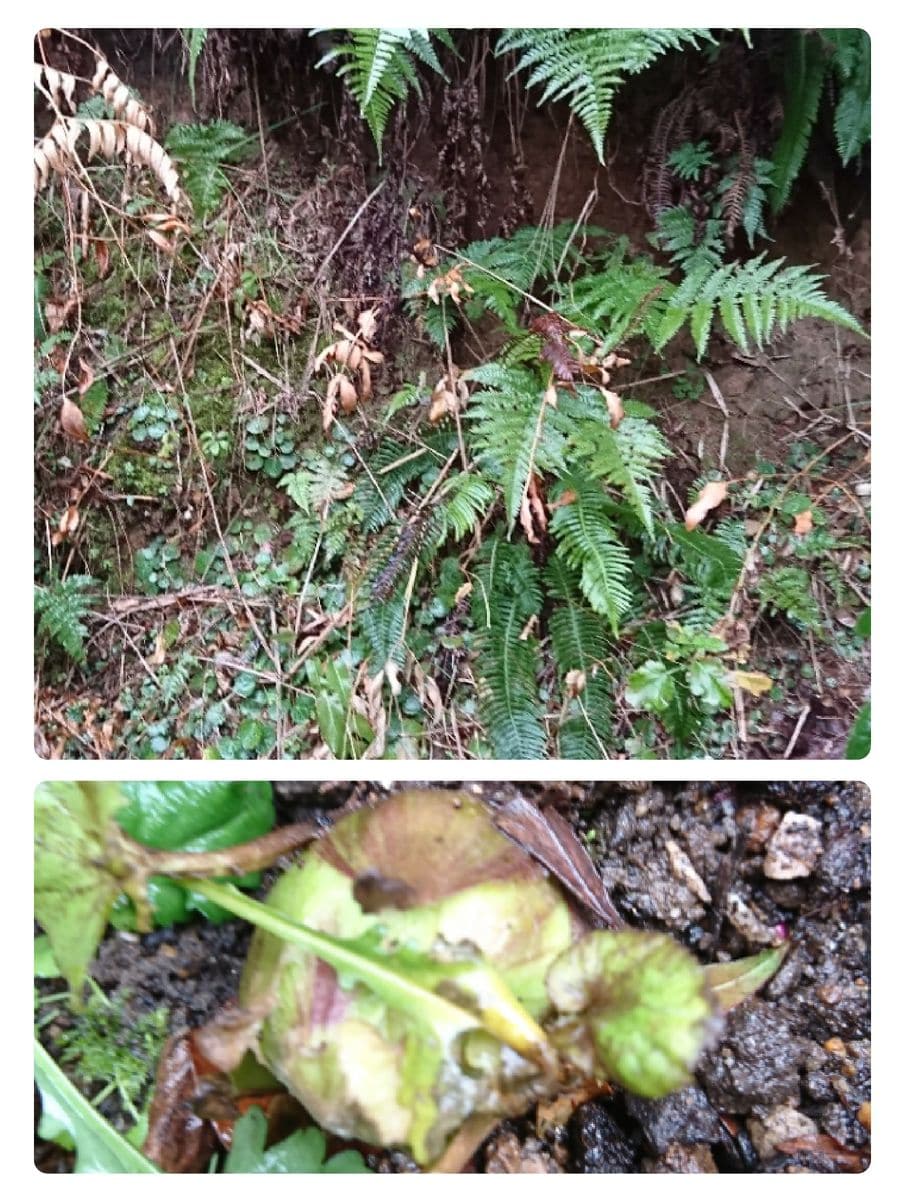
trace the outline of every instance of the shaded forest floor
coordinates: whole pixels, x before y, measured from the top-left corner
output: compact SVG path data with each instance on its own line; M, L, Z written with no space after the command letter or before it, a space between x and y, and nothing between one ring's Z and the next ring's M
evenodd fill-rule
M458 596L472 546L458 547L460 565L425 572L411 598L420 624L397 685L372 694L348 611L347 578L369 551L349 543L347 527L302 558L289 476L306 468L325 481L315 511L331 515L372 476L373 453L388 441L422 454L432 393L447 364L398 295L397 278L426 219L434 241L462 242L533 224L585 219L640 246L653 226L640 202L642 161L655 103L672 81L651 72L639 94L626 90L610 134L608 168L599 168L587 139L555 109L526 112L512 136L489 85L479 114L406 116L379 172L364 128L327 79L307 96L277 95L279 63L251 88L220 47L201 76L199 107L206 116L226 115L252 130L268 126L262 157L226 169L229 187L218 210L187 239L191 250L171 260L144 241L112 265L83 262L76 390L88 423L90 443L74 445L60 433L52 356L37 363L35 556L37 581L88 575L80 662L40 638L35 693L35 746L41 756L78 758L313 757L347 756L468 757L489 753L479 706L471 621ZM715 335L700 365L678 337L660 356L636 347L631 365L616 381L623 397L652 405L673 451L659 485L661 498L680 516L696 479L718 474L735 481L727 515L741 521L755 555L748 575L787 566L801 570L803 612L752 590L724 636L747 669L767 675L775 684L764 696L741 692L694 752L717 757L842 757L850 726L868 693L868 647L855 628L869 596L869 356L865 340L823 322L806 319L764 353L745 355ZM830 293L864 322L868 317L870 260L866 180L808 178L774 231L774 252L830 274ZM316 355L367 308L379 313L373 395L323 435L324 388L315 371ZM174 48L158 58L126 38L119 68L165 120L195 119ZM667 734L624 702L624 675L616 680L609 757L672 753ZM56 209L38 213L38 250L50 291L62 290L68 269ZM454 333L451 357L461 370L489 360L500 342L490 319ZM678 573L650 580L661 610L678 609ZM318 697L327 691L345 714L345 737L330 734ZM798 535L801 510L814 513L813 531ZM547 700L550 729L566 702ZM354 739L354 720L377 732Z

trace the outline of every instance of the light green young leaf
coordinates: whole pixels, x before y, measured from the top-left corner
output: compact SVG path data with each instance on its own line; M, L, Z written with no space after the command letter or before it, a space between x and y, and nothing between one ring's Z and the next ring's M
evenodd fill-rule
M666 935L627 930L614 932L596 931L581 939L555 961L547 976L548 993L560 1014L586 1019L591 1030L598 1077L612 1080L643 1096L656 1098L687 1084L713 1026L713 1010L701 965L682 947ZM572 1026L562 1025L561 1030L564 1039Z
M761 989L775 974L783 962L789 948L789 942L784 942L781 946L764 950L756 955L727 962L707 965L704 970L708 987L720 1010L725 1013Z
M76 1152L75 1173L158 1173L157 1168L115 1130L105 1120L68 1079L40 1043L35 1041L34 1051L35 1081L41 1093L42 1113L39 1135L49 1140L69 1139Z

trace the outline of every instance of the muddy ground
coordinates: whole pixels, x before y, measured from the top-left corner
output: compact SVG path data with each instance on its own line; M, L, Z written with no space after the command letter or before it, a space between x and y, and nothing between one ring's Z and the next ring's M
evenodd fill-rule
M464 785L493 805L520 792L537 803L559 807L588 847L616 906L629 925L670 932L708 963L754 953L788 935L792 947L782 968L761 994L729 1014L720 1041L702 1059L694 1086L658 1102L640 1100L618 1089L584 1104L537 1134L534 1116L502 1124L468 1167L475 1172L608 1173L731 1173L858 1172L869 1162L870 1082L869 922L870 808L868 789L856 784L701 784ZM113 932L103 943L92 974L107 993L125 996L133 1016L167 1005L172 1033L204 1023L235 995L250 928L233 922L162 930L143 938ZM378 796L374 785L275 784L280 822L313 818L325 824L344 801ZM380 1173L416 1170L403 1155L369 1150L368 1164ZM43 1170L67 1170L67 1156L39 1143L36 1159ZM786 813L798 813L813 820L788 844L783 844ZM115 1123L122 1119L111 1098L100 1109Z

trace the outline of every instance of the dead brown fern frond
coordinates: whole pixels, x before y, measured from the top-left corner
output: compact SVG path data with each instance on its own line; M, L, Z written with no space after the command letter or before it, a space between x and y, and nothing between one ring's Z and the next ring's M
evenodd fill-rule
M735 124L739 145L739 153L734 178L721 198L722 212L725 219L725 236L729 246L733 242L734 234L742 222L749 191L755 177L755 142L745 137L739 115L735 114Z
M152 136L154 129L151 114L146 105L135 97L126 84L114 73L106 60L100 57L91 85L92 90L101 95L113 111L116 119L137 127Z
M74 114L76 107L74 95L79 79L74 75L58 70L47 65L35 62L33 66L34 86L48 96L52 104L60 111L67 110Z
M137 125L123 121L60 117L34 148L34 193L38 193L47 185L52 171L63 177L72 173L83 174L84 164L78 154L77 143L83 134L88 136L87 162L99 155L109 161L124 154L127 162L146 167L154 173L175 207L190 210L190 201L181 187L178 172L170 156L153 137Z

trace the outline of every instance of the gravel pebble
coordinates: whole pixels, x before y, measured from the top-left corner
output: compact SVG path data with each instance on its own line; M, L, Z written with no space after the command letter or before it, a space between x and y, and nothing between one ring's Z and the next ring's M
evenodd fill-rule
M781 880L809 877L822 851L821 832L821 822L806 814L787 812L768 844L763 870L767 878Z

